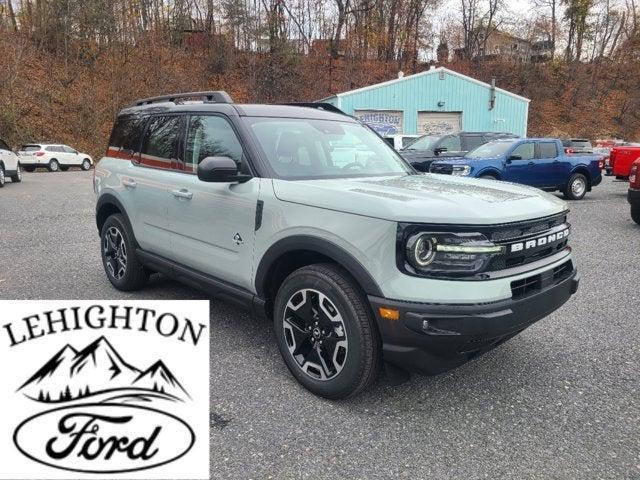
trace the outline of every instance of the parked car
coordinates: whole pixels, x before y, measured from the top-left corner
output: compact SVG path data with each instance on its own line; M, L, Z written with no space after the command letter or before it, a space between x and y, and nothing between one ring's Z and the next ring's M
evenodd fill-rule
M481 145L498 138L519 138L515 135L510 133L490 132L459 132L459 133L437 136L426 135L421 137L409 146L401 151L401 155L417 170L423 172L428 172L431 162L439 158L448 157L456 157L461 156Z
M628 200L630 204L631 216L635 223L640 224L640 159L636 159L632 165L630 170L629 181Z
M7 178L10 178L12 182L19 183L22 179L21 165L18 157L11 149L6 142L0 139L0 188L4 186Z
M20 147L19 153L24 171L32 172L38 167L46 167L50 172L55 172L59 170L66 171L73 166L79 167L83 170L89 170L93 164L92 157L85 153L81 153L71 147L61 144L42 144L25 144Z
M623 179L628 178L630 174L631 166L636 159L640 158L640 144L629 144L612 148L610 155L610 163L612 164L613 174L619 179Z
M140 100L118 114L106 154L95 168L96 219L105 274L116 289L127 291L143 288L152 272L162 272L189 285L237 302L272 319L278 347L289 370L300 383L318 395L335 399L355 395L374 381L384 361L392 374L400 369L435 374L460 365L497 346L564 304L576 290L579 282L571 248L567 203L543 192L507 183L417 174L383 139L351 117L316 109L276 105L238 105L225 92L203 92ZM332 144L353 152L333 157Z
M578 200L602 181L602 161L600 155L573 155L564 153L560 140L548 138L530 138L528 139L501 139L482 145L461 158L441 160L432 163L430 171L435 173L474 177L495 180L503 180L533 186L549 191L561 190L567 199Z
M570 139L563 139L562 143L565 153L570 154L593 154L593 147L591 143L588 139L576 138L572 138Z
M610 154L612 147L601 146L593 148L593 153L601 156L603 163L603 168L607 177L612 175L613 168L610 162Z
M418 135L402 134L397 134L395 135L385 136L383 137L386 142L396 150L398 151L408 147L420 137Z

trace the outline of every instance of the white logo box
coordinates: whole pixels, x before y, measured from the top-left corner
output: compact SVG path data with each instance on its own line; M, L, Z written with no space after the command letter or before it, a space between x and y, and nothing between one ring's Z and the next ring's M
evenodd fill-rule
M0 381L2 402L0 408L0 479L114 478L175 479L209 479L209 301L62 301L0 301Z

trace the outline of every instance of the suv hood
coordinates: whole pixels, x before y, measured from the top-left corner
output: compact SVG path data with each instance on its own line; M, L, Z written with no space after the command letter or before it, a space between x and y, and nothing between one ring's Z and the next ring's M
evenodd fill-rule
M549 216L567 210L565 202L552 195L533 188L504 182L431 174L388 177L374 177L343 179L294 180L273 180L274 193L279 200L315 207L400 222L456 224L499 224Z

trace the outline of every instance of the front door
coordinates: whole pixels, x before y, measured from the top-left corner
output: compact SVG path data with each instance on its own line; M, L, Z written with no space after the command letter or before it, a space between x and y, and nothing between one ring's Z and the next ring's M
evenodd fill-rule
M526 142L520 144L513 149L507 156L505 164L505 174L503 180L530 185L532 184L529 172L534 163L535 153L535 142Z
M80 165L81 161L80 156L77 151L67 146L63 146L62 148L64 152L65 158L64 164L68 165Z
M254 178L244 183L212 183L199 180L196 173L199 162L208 157L223 156L231 158L240 165L243 161L243 151L237 136L226 117L214 115L194 115L189 118L184 150L184 159L179 159L182 165L182 172L173 173L168 214L171 236L172 256L179 263L228 282L251 289L251 274L257 201L259 197L261 179Z

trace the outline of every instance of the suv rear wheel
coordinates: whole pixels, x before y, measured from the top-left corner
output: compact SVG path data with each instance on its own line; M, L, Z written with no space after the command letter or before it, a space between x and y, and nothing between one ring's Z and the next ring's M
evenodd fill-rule
M377 378L381 363L381 346L378 331L364 296L349 275L339 267L329 264L318 264L298 269L287 277L277 293L274 309L274 325L278 346L286 364L293 375L305 388L318 395L331 399L339 399L356 395L370 385Z
M101 255L104 269L111 283L119 290L126 291L139 290L145 286L149 278L149 273L138 260L135 253L135 245L132 232L121 214L113 214L107 218L101 230Z
M6 181L5 174L4 166L1 163L0 166L0 188L4 187Z

